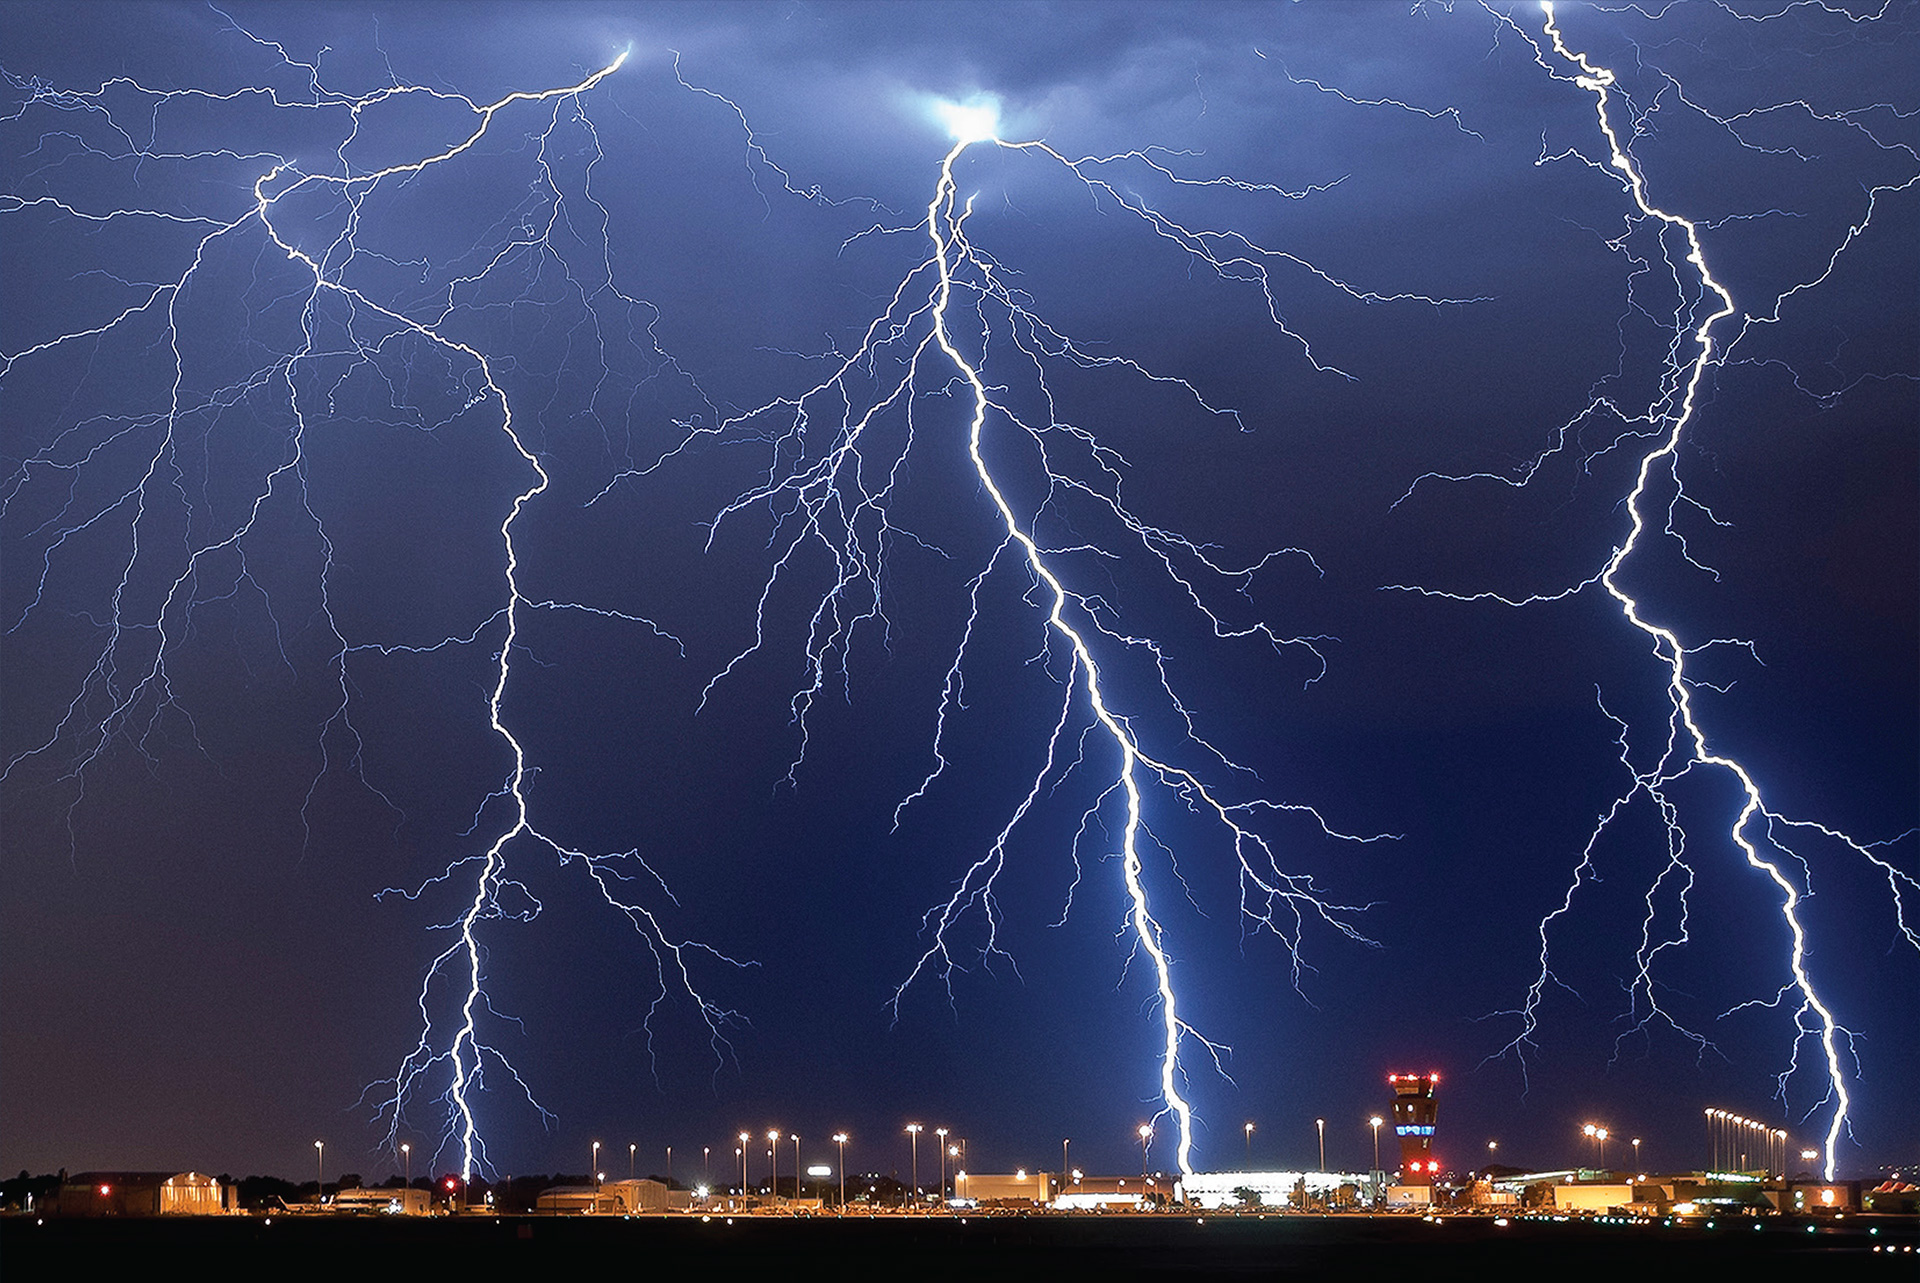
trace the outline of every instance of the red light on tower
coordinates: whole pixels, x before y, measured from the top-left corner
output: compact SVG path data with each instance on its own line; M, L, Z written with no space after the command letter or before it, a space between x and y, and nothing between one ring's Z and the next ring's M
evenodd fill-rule
M1389 1074L1388 1081L1394 1092L1390 1115L1401 1147L1401 1170L1406 1184L1430 1185L1440 1166L1431 1154L1437 1114L1435 1091L1439 1076L1436 1071L1425 1075Z

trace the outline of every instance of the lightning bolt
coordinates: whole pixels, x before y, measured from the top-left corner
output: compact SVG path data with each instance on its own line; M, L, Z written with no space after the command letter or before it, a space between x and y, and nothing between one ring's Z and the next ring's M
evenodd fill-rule
M41 151L73 139L80 154L123 167L256 165L245 207L220 216L138 207L92 208L48 195L0 197L0 211L96 224L143 222L176 225L193 235L179 276L156 284L116 280L135 301L98 320L0 355L0 380L67 358L91 362L110 342L157 344L167 355L165 404L141 415L81 417L25 462L8 485L6 514L51 508L38 526L45 540L35 591L10 628L45 610L57 560L73 545L115 530L127 547L97 630L103 637L89 671L46 738L7 761L4 778L63 751L70 848L90 777L117 742L151 758L172 717L199 741L171 674L208 606L256 592L289 671L298 666L272 596L250 560L275 532L267 519L290 507L305 521L319 564L314 613L330 644L323 662L338 698L323 724L302 821L333 761L331 742L345 735L353 772L364 783L362 736L353 719L351 665L357 658L415 656L484 645L493 647L485 723L509 762L469 829L491 833L479 854L459 857L419 885L380 892L409 901L454 893L456 910L438 924L453 940L427 964L417 999L422 1033L391 1079L365 1093L397 1144L412 1104L430 1097L441 1114L436 1128L468 1180L488 1165L478 1106L489 1072L503 1073L542 1119L552 1119L485 1029L500 1017L486 994L487 936L501 923L531 921L543 905L513 869L527 847L579 868L650 952L657 991L644 1019L651 1053L654 1014L675 993L692 1003L706 1025L717 1066L731 1053L724 1033L736 1014L702 996L694 971L706 961L748 964L671 932L659 913L678 901L638 850L597 855L563 845L533 822L533 765L507 711L529 613L579 613L674 639L650 620L624 610L527 595L517 532L553 482L482 339L460 336L471 308L510 273L555 266L597 337L603 314L646 313L648 306L615 286L605 231L610 214L592 192L600 145L584 100L628 60L626 51L575 83L478 102L451 91L398 83L360 95L330 91L319 69L228 20L231 32L276 54L299 86L156 90L124 77L81 92L7 77L21 101L7 122L55 112L99 136L47 131ZM342 404L355 376L386 384L398 409L406 382L433 383L432 352L452 410L428 432L467 416L488 417L525 474L498 524L499 604L466 630L424 644L357 640L336 614L334 545L312 483L311 442L350 417ZM440 264L395 259L389 236L368 234L374 202L478 154L509 117L530 115L534 179L507 243L471 269L447 265L439 305L399 302L409 272L430 281ZM250 330L293 310L293 350L208 393L195 396L188 339L199 294L218 296L227 259L252 245L269 300ZM257 106L339 122L338 138L313 166L271 150L170 151L154 142L175 107ZM378 154L399 114L422 102L465 115L467 127L403 160L368 167L357 154ZM223 414L278 400L283 436L223 455ZM209 480L216 467L233 468L251 489L237 506ZM93 492L117 467L135 474L132 485ZM578 190L565 190L561 158L573 146ZM677 374L671 358L651 344L657 373ZM577 268L562 250L568 236L585 245ZM273 461L248 481L249 452ZM274 258L299 278L273 277Z
M1277 938L1303 990L1310 932L1368 945L1364 900L1335 895L1293 869L1292 841L1375 842L1276 792L1213 740L1178 677L1192 640L1135 623L1131 592L1159 592L1201 641L1270 651L1313 685L1333 638L1276 627L1254 611L1254 584L1321 567L1299 546L1233 553L1151 519L1127 491L1133 466L1108 432L1067 412L1076 388L1095 381L1168 404L1211 431L1254 427L1196 381L1057 328L987 239L991 220L962 189L969 163L1039 171L1209 284L1250 301L1274 357L1331 381L1358 378L1292 318L1308 292L1346 306L1451 308L1481 301L1375 288L1242 232L1174 215L1187 195L1307 202L1343 179L1287 186L1198 171L1194 153L1149 148L1078 157L1042 141L1006 141L991 99L936 105L951 137L924 207L832 200L777 164L737 103L674 74L681 88L737 118L758 198L876 211L841 256L906 247L858 337L814 354L793 395L716 404L655 336L659 311L618 280L596 107L626 52L553 88L479 98L399 79L360 91L221 14L228 35L274 67L258 84L161 90L124 76L78 91L5 72L9 157L0 207L23 263L45 237L112 247L137 230L163 262L84 271L6 319L0 382L11 401L0 517L10 531L6 636L80 656L75 682L14 707L0 783L54 790L75 862L96 784L123 756L152 771L178 745L220 766L201 729L208 650L230 638L236 657L262 637L277 679L321 688L300 812L302 852L314 847L323 790L342 772L402 826L410 817L371 764L364 684L401 668L474 657L467 714L488 755L456 856L379 894L432 923L411 1048L362 1098L395 1141L422 1114L469 1179L488 1168L489 1092L551 1121L499 1036L519 1023L488 992L492 950L544 910L537 869L585 879L646 953L648 1051L664 1003L691 1003L720 1067L737 1014L706 996L706 970L751 965L683 935L669 882L641 848L591 852L540 822L540 742L518 708L543 621L565 618L685 650L651 611L544 586L534 531L542 514L642 485L708 445L764 447L759 479L711 512L706 547L737 526L766 535L767 568L745 638L711 669L700 703L782 644L791 602L802 603L787 785L798 786L822 701L851 698L857 646L892 642L891 572L904 549L957 566L967 600L929 725L927 768L894 808L894 828L950 779L969 691L1008 680L981 656L1009 612L1057 696L1032 738L992 732L1021 780L1000 824L930 909L890 1005L978 966L1014 965L995 888L1035 813L1065 793L1077 817L1063 921L1095 859L1115 867L1116 940L1149 981L1155 1096L1191 1172L1197 1123L1190 1063L1231 1054L1194 1026L1174 905L1197 897L1182 872L1216 853L1237 884L1240 929ZM1665 714L1651 730L1598 695L1627 783L1596 820L1560 903L1538 923L1538 967L1506 1049L1526 1068L1557 973L1550 946L1600 873L1601 846L1631 809L1651 806L1666 831L1624 986L1631 1034L1664 1024L1705 1051L1712 1043L1661 1004L1661 969L1689 941L1701 843L1684 823L1680 781L1712 776L1741 799L1726 844L1770 894L1785 960L1749 1004L1782 1011L1794 1030L1779 1091L1807 1066L1825 1083L1827 1174L1848 1124L1852 1034L1823 994L1803 908L1814 891L1811 843L1837 847L1885 881L1900 938L1920 949L1908 902L1919 886L1892 848L1770 807L1753 773L1707 733L1697 655L1750 640L1689 637L1633 579L1663 540L1690 566L1715 573L1686 541L1688 521L1723 522L1682 484L1682 455L1715 372L1738 363L1835 271L1889 200L1920 183L1920 156L1878 124L1889 104L1834 111L1803 101L1718 112L1672 77L1637 104L1614 71L1569 46L1551 4L1538 31L1489 6L1497 40L1515 32L1548 82L1592 97L1598 138L1538 160L1589 166L1624 193L1626 230L1605 245L1632 263L1629 307L1659 324L1664 348L1648 403L1596 391L1543 452L1511 473L1428 473L1407 486L1528 485L1600 423L1611 438L1581 462L1633 461L1616 543L1569 582L1534 594L1390 588L1517 608L1603 593L1652 660ZM1640 160L1661 111L1683 112L1752 151L1805 160L1772 140L1775 121L1801 118L1863 140L1912 172L1862 189L1862 210L1813 272L1743 307L1707 263L1717 223L1672 212ZM479 517L486 585L425 627L363 622L381 603L358 592L330 446L375 428L464 452L507 477ZM417 248L413 224L438 218L454 177L507 200L470 213L472 248L443 257ZM1485 120L1283 72L1290 84L1364 111L1401 113L1475 140ZM925 476L961 482L966 536L925 534L908 500ZM1742 24L1834 17L1858 32L1894 13L1798 0ZM599 457L584 480L555 466L555 435L576 428ZM1822 405L1852 390L1793 370L1794 385ZM528 320L568 354L550 359L514 341ZM1205 832L1175 855L1174 825ZM46 423L19 421L37 392Z
M1632 413L1599 395L1557 435L1554 445L1511 475L1426 476L1414 482L1488 480L1525 488L1550 458L1569 447L1579 423L1609 414L1625 428L1605 451L1646 443L1622 503L1627 531L1597 571L1575 584L1522 596L1493 592L1459 593L1400 583L1389 588L1458 600L1529 606L1564 600L1598 587L1616 603L1622 619L1650 643L1649 652L1662 671L1667 716L1658 755L1649 766L1633 765L1633 727L1600 704L1615 727L1628 786L1598 817L1562 900L1538 925L1539 969L1516 1012L1520 1030L1504 1050L1524 1063L1539 1033L1542 1005L1550 989L1563 986L1553 967L1550 937L1597 873L1599 843L1637 798L1651 803L1668 836L1666 857L1645 891L1646 905L1628 988L1630 1034L1663 1023L1705 1051L1713 1044L1663 1008L1656 986L1660 956L1689 942L1690 899L1696 879L1673 786L1696 773L1717 773L1734 783L1741 805L1725 836L1747 866L1771 884L1786 948L1783 981L1772 994L1735 1006L1790 1007L1793 1038L1777 1085L1782 1102L1809 1040L1825 1078L1825 1093L1814 1109L1830 1106L1823 1144L1826 1179L1834 1179L1837 1146L1848 1125L1853 1034L1839 1020L1810 973L1808 931L1800 910L1812 890L1809 863L1786 842L1786 830L1816 831L1874 866L1888 880L1899 936L1920 948L1904 902L1920 883L1869 844L1823 824L1788 817L1769 807L1758 782L1742 762L1712 747L1694 698L1701 680L1689 673L1688 657L1722 645L1755 650L1745 639L1721 638L1689 643L1627 587L1627 570L1650 540L1666 535L1689 566L1719 576L1690 553L1676 513L1688 505L1724 525L1685 491L1678 452L1697 418L1703 382L1753 327L1776 324L1787 300L1818 285L1871 221L1880 199L1920 183L1920 174L1868 190L1866 211L1837 244L1818 275L1783 292L1767 310L1743 313L1729 289L1712 273L1702 239L1707 224L1656 205L1632 144L1644 131L1645 108L1625 131L1617 119L1617 74L1567 45L1552 0L1542 0L1544 46L1507 14L1496 15L1532 45L1537 63L1550 75L1591 95L1605 162L1579 158L1614 175L1638 216L1614 247L1623 252L1627 236L1650 236L1679 293L1658 400ZM1696 106L1672 77L1666 77L1674 96L1733 134L1742 146L1761 151L1740 132L1762 111L1720 116ZM1802 101L1765 110L1794 110L1871 135L1860 113L1819 113ZM1689 303L1685 281L1689 275L1698 289ZM1910 147L1891 147L1919 160Z
M1117 805L1117 853L1126 910L1118 932L1152 977L1159 1114L1175 1118L1179 1168L1192 1171L1195 1117L1186 1089L1185 1048L1197 1043L1219 1068L1230 1049L1200 1034L1181 1012L1175 950L1153 908L1152 882L1179 876L1173 853L1151 833L1149 803L1197 815L1213 826L1235 863L1243 922L1282 939L1301 984L1303 933L1313 924L1371 946L1357 919L1367 906L1329 897L1307 876L1287 871L1259 816L1302 817L1323 837L1364 844L1390 835L1344 833L1308 804L1233 796L1178 753L1193 752L1236 781L1252 775L1204 738L1170 678L1165 646L1117 627L1118 609L1075 581L1075 562L1143 551L1215 637L1305 652L1318 679L1326 637L1289 635L1258 619L1230 619L1215 599L1221 586L1242 595L1262 569L1288 558L1319 570L1302 548L1273 549L1243 563L1135 514L1122 494L1127 460L1061 411L1048 376L1050 366L1112 372L1178 391L1207 417L1241 426L1236 410L1210 402L1190 381L1080 343L1046 322L1009 282L1013 272L968 235L976 198L962 197L955 166L976 145L1048 164L1222 280L1253 287L1280 337L1316 372L1341 377L1286 320L1276 273L1282 264L1360 304L1415 301L1435 307L1471 301L1369 291L1230 230L1194 228L1170 217L1109 174L1129 164L1172 185L1219 186L1304 200L1316 187L1294 191L1227 177L1187 178L1152 151L1074 158L1041 141L1003 141L990 104L938 104L935 111L953 135L922 218L910 227L875 227L873 234L923 236L929 252L906 272L850 352L829 352L827 379L690 434L653 464L618 476L609 488L638 481L706 436L775 443L765 479L723 506L710 524L709 549L723 526L756 509L772 518L773 567L758 598L752 641L716 670L702 700L767 646L775 596L817 555L828 569L826 586L810 599L803 649L806 678L789 703L799 742L786 779L794 785L808 752L810 715L830 687L848 698L849 653L864 630L888 631L884 583L891 551L902 544L950 557L892 517L913 454L944 451L963 420L967 466L991 512L992 548L968 579L968 611L934 718L931 769L895 809L895 826L946 774L948 731L964 709L967 674L991 581L1013 575L1044 630L1035 657L1060 683L1060 701L1030 783L993 840L921 922L927 943L888 1003L896 1019L907 990L929 975L947 988L970 960L1006 959L994 889L1019 825L1072 774L1098 771L1070 854L1080 870L1084 844ZM1103 651L1146 658L1147 688L1178 729L1172 751L1152 748L1138 725L1146 714L1119 705ZM929 427L922 403L958 400L965 408ZM984 922L984 943L962 946L955 933L977 914ZM1098 519L1112 531L1109 542L1080 528ZM1110 768L1089 761L1100 744Z

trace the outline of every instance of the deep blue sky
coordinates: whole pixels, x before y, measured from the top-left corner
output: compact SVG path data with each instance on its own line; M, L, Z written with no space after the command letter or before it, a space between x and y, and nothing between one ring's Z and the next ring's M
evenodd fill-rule
M1705 770L1671 788L1693 877L1687 943L1659 956L1659 1000L1711 1048L1656 1022L1633 1033L1632 959L1670 839L1644 794L1610 828L1552 941L1555 976L1526 1064L1501 1053L1595 819L1626 787L1615 716L1643 768L1665 736L1664 668L1598 588L1522 610L1382 589L1549 594L1594 576L1627 529L1622 501L1646 445L1592 403L1645 413L1697 294L1606 170L1591 95L1536 59L1533 7L1110 5L6 6L0 345L1 371L5 894L0 899L0 1167L308 1171L316 1136L345 1171L388 1172L378 1088L420 1036L415 990L472 875L400 899L497 833L506 756L486 720L505 594L501 523L529 478L466 359L334 300L302 320L312 281L247 220L253 183L277 162L324 175L435 155L473 131L464 105L418 92L367 104L343 163L349 100L400 83L482 102L576 83L631 45L628 63L584 96L504 109L472 152L343 206L319 186L276 205L275 223L367 299L485 353L552 485L515 523L522 594L655 620L527 610L502 717L529 752L535 825L579 852L639 851L678 898L635 884L666 930L755 965L694 964L701 992L740 1017L718 1062L684 998L659 1008L650 952L572 861L527 840L508 849L528 920L484 924L491 1038L553 1117L544 1123L496 1067L477 1101L500 1170L580 1169L592 1139L728 1170L738 1130L852 1131L856 1166L905 1169L905 1122L953 1126L983 1170L1050 1163L1070 1135L1076 1163L1128 1169L1135 1125L1156 1111L1155 1021L1105 832L1072 842L1110 767L1097 746L1016 831L998 894L1000 958L887 1002L926 944L919 925L1012 814L1043 755L1064 669L1010 564L988 579L941 779L894 827L894 808L927 774L939 697L996 530L965 451L966 403L932 362L892 501L882 627L858 632L801 732L789 720L826 561L803 553L768 600L764 645L698 705L706 683L748 644L780 534L763 505L706 530L728 500L831 440L821 411L785 446L761 418L631 478L698 427L814 386L926 254L922 219L949 141L925 108L933 96L997 95L1008 140L1043 139L1072 159L1142 150L1183 179L1233 178L1294 192L1176 184L1138 159L1101 168L1120 196L1269 249L1267 288L1218 274L1053 161L977 144L956 165L973 243L1056 332L1189 385L1207 402L1115 367L1049 366L1054 414L1123 456L1130 511L1245 564L1278 547L1309 551L1206 590L1226 621L1326 639L1307 649L1216 637L1138 542L1068 495L1040 520L1070 574L1117 634L1154 638L1199 734L1252 773L1210 768L1229 796L1313 805L1353 845L1283 816L1260 829L1380 947L1309 924L1298 957L1240 915L1230 850L1158 796L1147 819L1180 861L1148 865L1187 1020L1223 1048L1223 1076L1188 1042L1200 1166L1238 1163L1247 1119L1263 1164L1307 1164L1323 1116L1332 1164L1361 1167L1388 1071L1440 1070L1443 1157L1565 1164L1589 1119L1642 1138L1648 1166L1699 1164L1702 1108L1722 1105L1817 1138L1829 1116L1821 1074L1787 1083L1794 1006L1760 1008L1787 979L1779 900L1726 839L1737 795ZM1707 264L1755 324L1709 374L1677 460L1688 501L1625 576L1652 614L1698 646L1696 700L1713 748L1747 764L1776 813L1884 842L1920 823L1916 215L1920 22L1903 6L1868 21L1817 5L1561 10L1568 42L1621 77L1616 106L1654 204L1702 224ZM1882 869L1800 829L1810 974L1855 1041L1845 1172L1916 1160L1917 962ZM301 467L164 610L164 668L101 738L100 723L153 664L159 614L186 553L231 536L298 437ZM1180 730L1136 654L1112 656L1112 698L1157 745ZM985 376L1030 411L1034 370L1003 331L988 336ZM1017 503L1040 498L1031 450L1001 456ZM441 1115L416 1098L403 1133L431 1150ZM1874 851L1913 887L1915 837ZM160 307L113 319L183 276Z

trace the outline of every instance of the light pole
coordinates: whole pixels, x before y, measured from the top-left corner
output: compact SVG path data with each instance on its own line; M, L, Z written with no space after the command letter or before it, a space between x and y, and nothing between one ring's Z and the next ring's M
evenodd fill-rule
M410 1161L411 1149L410 1143L403 1142L401 1146L405 1168L405 1179L407 1188L411 1189L411 1165Z
M768 1129L767 1138L769 1144L770 1184L769 1191L770 1197L777 1199L778 1195L777 1172L777 1143L780 1138L780 1133L775 1129Z
M741 1159L741 1191L743 1199L747 1193L748 1183L748 1165L747 1150L751 1140L751 1135L744 1131L739 1134L740 1147L738 1153Z
M598 1153L602 1146L602 1142L596 1140L591 1143L592 1161L590 1172L594 1180L596 1193L599 1189L599 1176Z
M1148 1150L1153 1130L1150 1124L1141 1124L1138 1129L1142 1151L1142 1180L1146 1180L1148 1168Z
M947 1152L946 1139L950 1129L943 1127L935 1129L935 1134L937 1138L940 1151L940 1181L938 1201L943 1207L946 1202L946 1194Z
M917 1123L911 1123L907 1125L906 1130L910 1137L911 1153L912 1199L916 1204L918 1200L917 1171L917 1139L923 1127Z
M800 1143L802 1138L797 1134L792 1134L790 1138L793 1142L795 1150L795 1200L801 1197L801 1181L802 1173Z
M1247 1170L1252 1171L1251 1158L1251 1137L1255 1129L1253 1122L1247 1121L1243 1127L1245 1144L1246 1166Z
M666 1183L671 1190L672 1180L672 1145L666 1146Z
M1377 1174L1380 1170L1379 1147L1379 1130L1385 1120L1380 1115L1374 1115L1368 1120L1373 1134L1373 1172Z
M1068 1155L1069 1151L1070 1139L1063 1138L1062 1145L1062 1168L1061 1168L1064 1180L1064 1174L1070 1169L1070 1164Z
M1596 1130L1596 1139L1598 1143L1599 1168L1603 1173L1606 1169L1605 1160L1605 1143L1609 1136L1609 1129L1602 1127Z
M1631 1139L1631 1144L1633 1148L1634 1166L1636 1175L1640 1173L1639 1156L1641 1142L1641 1138L1636 1138Z
M1318 1170L1323 1174L1326 1170L1324 1138L1324 1128L1325 1122L1324 1118L1317 1118L1315 1122L1318 1135L1319 1153L1319 1165Z
M950 1144L947 1148L947 1154L953 1161L953 1169L956 1174L955 1181L955 1198L962 1197L957 1187L959 1177L963 1169L961 1144Z
M636 1172L635 1165L636 1159L637 1143L630 1143L629 1148L630 1167L629 1174L629 1178L630 1182L636 1180Z
M1493 1160L1494 1154L1497 1149L1497 1140L1490 1139L1487 1143L1487 1148L1489 1156L1489 1178L1491 1178L1491 1173L1490 1169L1493 1164Z
M703 1146L703 1185L711 1187L710 1170L710 1146Z
M845 1206L845 1147L849 1138L846 1132L835 1133L832 1138L839 1148L840 1213L844 1216Z
M316 1203L323 1202L324 1184L324 1142L317 1139L314 1143L317 1155Z

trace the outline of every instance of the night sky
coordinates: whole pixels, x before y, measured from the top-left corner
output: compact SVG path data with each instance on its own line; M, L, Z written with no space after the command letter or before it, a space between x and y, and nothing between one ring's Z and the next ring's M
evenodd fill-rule
M1794 987L1781 894L1729 838L1743 794L1673 728L1668 662L1596 579L1628 536L1640 463L1688 415L1636 506L1649 525L1616 581L1682 643L1695 719L1766 799L1747 829L1796 890L1810 983L1845 1030L1843 1175L1919 1158L1920 837L1920 9L1776 2L1561 8L1566 45L1617 76L1608 107L1651 205L1697 226L1706 268L1735 301L1687 410L1695 330L1717 307L1675 226L1642 216L1609 158L1594 102L1530 5L10 5L0 9L0 420L2 1169L160 1168L309 1175L322 1138L330 1176L459 1167L446 1093L465 984L457 922L514 810L514 740L529 817L477 922L483 1079L466 1090L493 1170L584 1170L591 1140L680 1177L731 1172L740 1129L799 1131L810 1162L845 1128L850 1166L906 1172L908 1121L969 1137L972 1167L1137 1164L1136 1126L1159 1115L1160 1012L1122 877L1118 755L968 452L971 389L932 339L929 209L950 147L935 101L998 102L999 132L952 162L969 248L947 320L991 393L982 456L1067 590L1111 707L1148 755L1193 773L1327 910L1259 921L1228 831L1163 783L1145 794L1142 876L1177 989L1197 1167L1272 1166L1315 1163L1364 1168L1389 1071L1441 1072L1439 1155L1457 1166L1576 1162L1586 1121L1641 1139L1645 1167L1704 1163L1703 1108L1732 1108L1818 1146L1835 1111L1816 1030ZM971 901L908 988L943 906L1014 817L990 901ZM1173 1120L1160 1118L1153 1164L1173 1166Z

